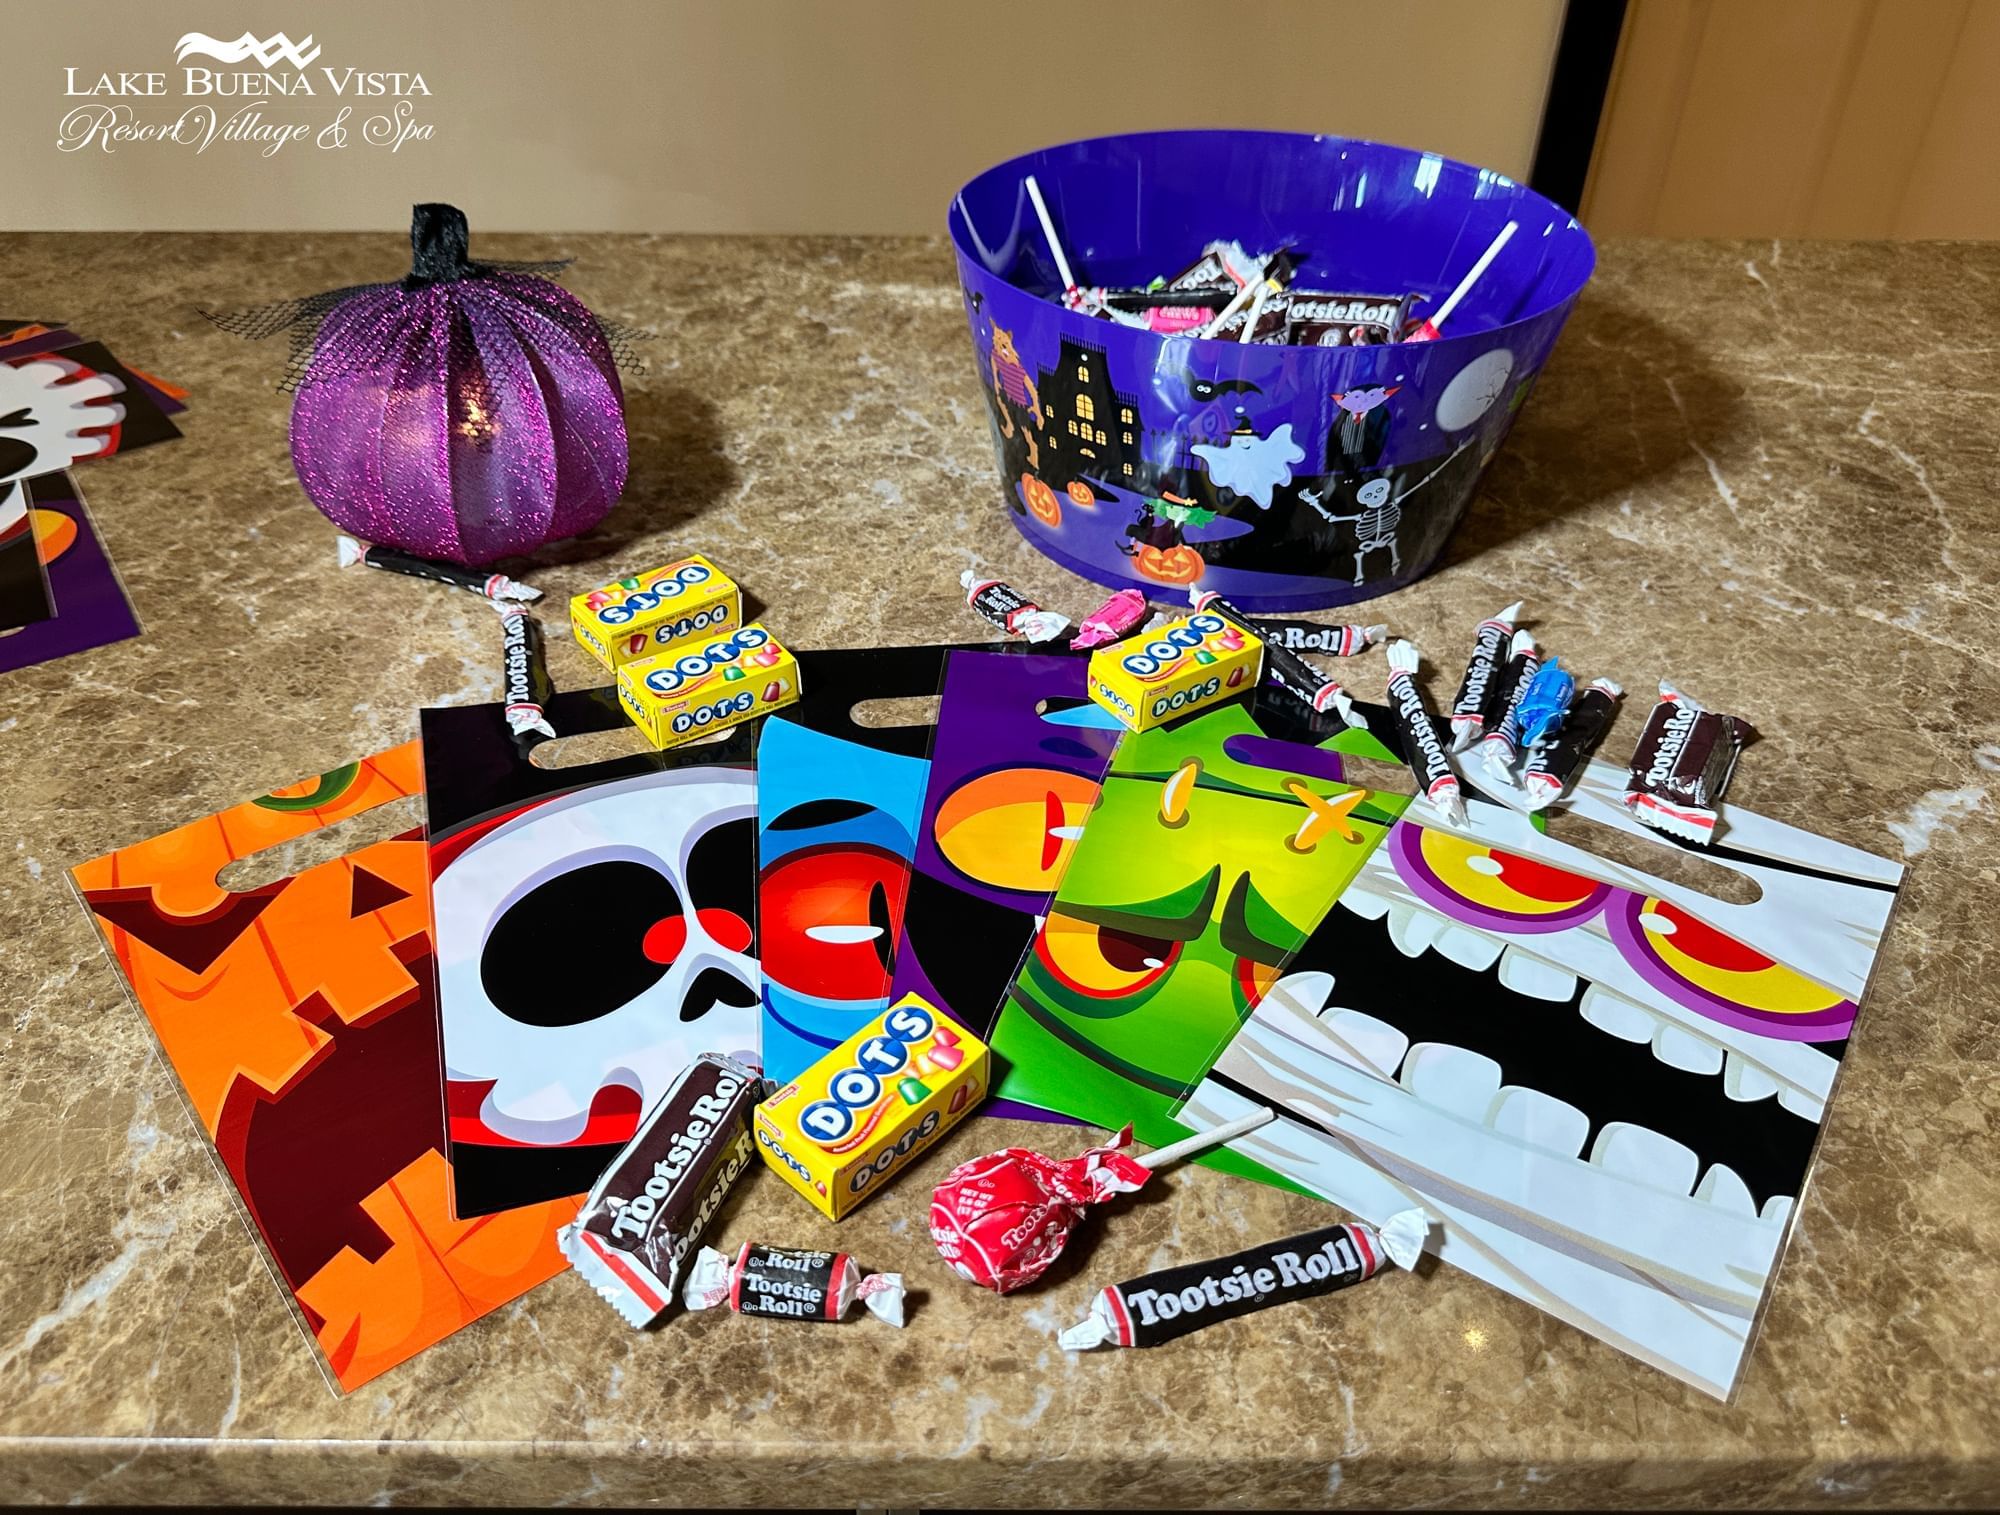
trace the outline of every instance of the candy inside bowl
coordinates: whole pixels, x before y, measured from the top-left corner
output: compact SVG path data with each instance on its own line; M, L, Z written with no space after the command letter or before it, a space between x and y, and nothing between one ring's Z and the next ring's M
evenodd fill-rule
M1057 146L997 165L963 187L948 217L1007 504L1018 530L1056 562L1104 585L1177 595L1199 586L1254 612L1317 608L1363 600L1411 581L1435 562L1522 405L1595 261L1590 237L1565 210L1501 175L1431 154L1348 138L1197 130L1108 137Z

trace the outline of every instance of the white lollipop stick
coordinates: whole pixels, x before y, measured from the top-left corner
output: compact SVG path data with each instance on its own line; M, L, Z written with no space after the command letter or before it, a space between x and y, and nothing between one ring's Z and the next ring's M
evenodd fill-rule
M1138 1165L1149 1170L1155 1170L1212 1147L1224 1144L1268 1124L1276 1118L1276 1110L1265 1108L1205 1132L1193 1135L1135 1159Z
M1435 313L1424 322L1419 334L1425 339L1435 339L1445 322L1465 296L1477 282L1517 230L1518 223L1510 220L1503 228Z
M1025 186L1038 218L1044 236L1066 291L1077 289L1077 283L1056 233L1049 213L1035 177L1029 174L1025 179Z
M1265 308L1269 287L1268 281L1260 279L1256 287L1256 292L1239 338L1239 343L1248 344L1254 340L1255 332Z
M1253 299L1264 282L1264 275L1260 272L1250 283L1246 283L1218 314L1195 334L1199 338L1209 338L1225 323Z

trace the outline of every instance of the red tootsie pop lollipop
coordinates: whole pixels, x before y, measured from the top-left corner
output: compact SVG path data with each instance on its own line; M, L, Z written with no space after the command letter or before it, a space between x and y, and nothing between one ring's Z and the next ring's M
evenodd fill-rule
M1105 1144L1063 1161L1029 1149L1009 1148L960 1164L934 1190L929 1230L941 1256L961 1277L1004 1295L1033 1281L1055 1262L1087 1207L1142 1188L1155 1169L1254 1130L1274 1118L1274 1111L1262 1110L1136 1158L1125 1151L1133 1136L1129 1125Z
M1517 222L1509 221L1433 315L1419 323L1415 323L1400 339L1405 342L1424 342L1438 340L1445 322L1517 230Z

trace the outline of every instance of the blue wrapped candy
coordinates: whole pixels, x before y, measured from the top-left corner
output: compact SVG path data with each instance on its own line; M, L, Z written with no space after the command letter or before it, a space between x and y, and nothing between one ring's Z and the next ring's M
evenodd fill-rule
M1559 657L1550 657L1539 669L1531 681L1518 707L1521 747L1529 749L1540 747L1555 736L1562 726L1575 692L1575 678L1561 666Z

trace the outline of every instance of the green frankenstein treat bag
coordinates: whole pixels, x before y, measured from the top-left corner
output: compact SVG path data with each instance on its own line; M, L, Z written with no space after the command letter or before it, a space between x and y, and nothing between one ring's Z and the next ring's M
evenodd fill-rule
M1009 994L990 1040L1006 1071L995 1094L1111 1128L1131 1121L1140 1140L1158 1146L1190 1133L1171 1117L1407 805L1407 796L1376 794L1344 781L1338 750L1386 760L1391 756L1365 733L1347 732L1318 747L1265 736L1244 704L1235 703L1177 724L1124 737L1038 939ZM1225 1150L1200 1159L1221 1170L1289 1187L1262 1166Z

